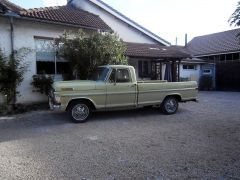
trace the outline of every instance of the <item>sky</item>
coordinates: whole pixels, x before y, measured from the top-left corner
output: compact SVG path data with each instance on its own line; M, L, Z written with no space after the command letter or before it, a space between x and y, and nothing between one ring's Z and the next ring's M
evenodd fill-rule
M235 28L234 26L230 27L228 20L231 15L234 11L239 0L102 0L125 15L141 25L145 27L162 38L168 41L175 46L177 37L178 41L178 45L184 45L185 38L185 34L188 33L188 41L190 41L193 37L227 30ZM67 0L10 0L13 2L25 8L41 7L46 6L65 5Z

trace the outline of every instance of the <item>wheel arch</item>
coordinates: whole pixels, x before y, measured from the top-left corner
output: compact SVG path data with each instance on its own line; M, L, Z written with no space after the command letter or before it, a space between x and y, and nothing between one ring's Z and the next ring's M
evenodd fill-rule
M74 99L71 99L68 103L66 109L67 112L71 104L79 101L80 102L85 102L89 104L93 110L96 110L96 106L92 100L88 98L78 98Z
M168 95L164 98L163 103L164 101L164 100L170 97L175 97L178 101L179 102L183 101L182 100L182 96L179 94L172 94Z

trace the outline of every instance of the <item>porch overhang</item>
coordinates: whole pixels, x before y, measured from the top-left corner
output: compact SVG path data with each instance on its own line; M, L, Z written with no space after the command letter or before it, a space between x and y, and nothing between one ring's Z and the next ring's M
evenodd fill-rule
M173 61L190 58L192 57L186 50L185 52L185 48L181 46L162 46L157 44L153 44L137 43L126 42L127 50L125 54L127 56L133 58L144 58L153 60L166 61Z
M151 79L156 79L160 80L165 79L169 81L174 81L172 82L180 81L180 65L182 60L185 59L190 59L192 58L191 54L187 52L183 46L163 46L156 44L152 44L134 43L126 42L127 50L125 55L129 57L131 59L137 59L139 60L144 59L151 62ZM162 75L162 70L163 64L166 64L166 70L168 70L165 76ZM166 79L166 75L167 75L168 78ZM139 64L140 66L141 68L141 64Z

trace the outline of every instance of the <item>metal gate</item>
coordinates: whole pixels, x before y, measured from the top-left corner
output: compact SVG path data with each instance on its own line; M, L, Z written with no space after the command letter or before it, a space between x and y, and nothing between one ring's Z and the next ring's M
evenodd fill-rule
M228 62L224 63L220 63L216 64L216 86L217 90L230 91L240 91L240 62Z

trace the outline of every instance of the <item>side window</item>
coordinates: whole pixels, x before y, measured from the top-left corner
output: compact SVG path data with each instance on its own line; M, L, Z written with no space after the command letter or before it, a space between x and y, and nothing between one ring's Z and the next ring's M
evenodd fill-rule
M119 83L126 83L131 82L131 80L129 72L127 69L118 69L116 73L116 82Z
M114 83L116 80L116 69L113 69L109 78L109 82L112 83Z

